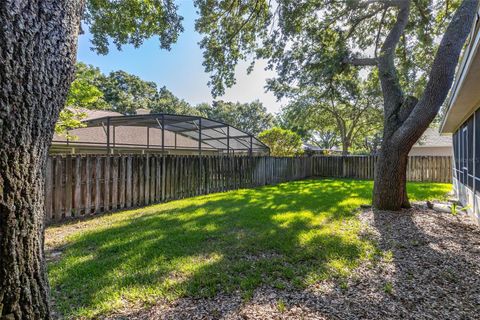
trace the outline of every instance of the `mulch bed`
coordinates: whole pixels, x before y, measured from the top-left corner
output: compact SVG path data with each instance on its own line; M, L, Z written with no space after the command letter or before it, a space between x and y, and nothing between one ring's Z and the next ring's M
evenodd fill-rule
M365 223L364 236L373 238L384 253L381 257L363 264L353 272L353 276L341 281L325 281L301 291L261 288L256 290L252 298L247 303L238 295L219 295L212 299L180 299L171 303L160 303L147 309L131 310L121 314L112 315L110 319L480 319L480 227L468 216L437 212L416 204L413 209L405 210L400 213L365 210L359 214L361 220Z

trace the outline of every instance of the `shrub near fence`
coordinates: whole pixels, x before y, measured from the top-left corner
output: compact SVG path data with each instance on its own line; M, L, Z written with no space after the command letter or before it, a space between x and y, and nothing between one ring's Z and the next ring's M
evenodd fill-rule
M218 156L126 155L118 156L89 155L85 156L58 156L49 158L47 164L45 191L45 208L47 221L56 221L70 217L77 217L135 207L216 192L267 185L313 177L342 177L366 179L373 179L376 158L369 156L331 156L286 158L235 156L236 157ZM451 182L451 157L410 157L407 178L412 181Z

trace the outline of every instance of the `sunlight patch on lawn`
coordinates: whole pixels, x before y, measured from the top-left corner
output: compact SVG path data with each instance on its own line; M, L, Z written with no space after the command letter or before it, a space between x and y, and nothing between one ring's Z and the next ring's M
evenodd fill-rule
M111 214L47 229L47 246L58 247L62 252L60 259L49 264L49 276L56 307L65 318L83 317L96 318L132 304L147 304L159 299L173 300L183 296L199 297L212 296L218 293L239 291L248 296L261 285L302 287L320 280L345 276L363 260L372 258L375 253L375 244L359 235L361 226L353 211L361 205L371 203L372 181L319 179L293 182L253 189L245 189L187 199ZM411 200L441 198L452 188L447 184L415 184L408 184Z

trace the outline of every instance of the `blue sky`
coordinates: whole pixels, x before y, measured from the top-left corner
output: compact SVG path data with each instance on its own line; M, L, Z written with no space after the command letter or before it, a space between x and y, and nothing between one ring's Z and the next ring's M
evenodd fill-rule
M184 18L183 25L185 30L180 36L178 42L174 44L171 51L160 50L158 39L148 39L138 50L130 46L124 46L120 52L112 45L108 55L101 56L90 50L91 45L88 32L79 38L78 60L98 67L105 73L120 69L138 76L147 81L154 81L160 86L165 86L177 96L193 104L197 104L201 102L211 102L213 98L207 85L209 75L204 72L202 52L197 44L202 37L194 31L194 21L197 16L196 10L191 0L179 1L179 12ZM280 104L271 92L265 93L265 79L273 76L274 72L264 70L265 62L261 61L256 64L254 71L248 76L246 72L248 63L240 64L236 71L237 84L233 87L226 90L226 94L218 99L232 101L249 102L258 98L271 113L279 112Z

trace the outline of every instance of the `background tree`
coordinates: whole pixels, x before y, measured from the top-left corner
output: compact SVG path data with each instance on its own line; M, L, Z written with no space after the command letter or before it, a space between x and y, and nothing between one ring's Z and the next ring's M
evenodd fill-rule
M303 144L300 136L294 132L290 130L283 129L278 127L273 128L269 129L262 132L257 137L270 148L270 156L283 157L295 156L303 154Z
M149 109L152 107L157 95L157 86L155 82L144 81L139 77L120 70L112 72L99 84L99 88L103 92L105 101L108 103L110 110L122 113L123 114L135 114L137 109Z
M149 1L147 6L144 1L108 1L82 0L56 1L52 0L34 1L3 0L0 5L0 20L2 24L0 31L0 89L0 212L0 317L7 319L50 319L49 288L46 276L43 248L44 210L44 169L55 126L61 110L65 104L70 85L74 78L78 36L82 20L93 36L92 48L100 53L107 53L110 39L118 47L128 43L138 47L144 39L154 36L159 38L161 47L168 49L177 38L181 28L181 18L177 14L175 5L172 0Z
M102 91L99 87L101 83L105 81L105 77L101 72L99 68L79 62L76 65L75 79L70 86L65 105L68 107L82 109L103 109L107 107L107 102L103 99L104 95Z
M87 117L87 113L79 109L75 109L66 107L68 108L63 109L59 116L59 117L55 126L55 133L66 138L71 141L76 140L78 137L70 133L69 131L77 128L81 128L86 126L82 121Z
M373 131L368 134L365 134L363 139L357 142L357 148L363 151L363 150L368 154L373 155L377 155L380 150L380 149L382 142L382 135L381 131L376 131L378 132Z
M291 102L282 109L283 118L289 118L289 123L312 132L311 137L313 137L313 132L322 133L334 133L340 141L343 154L348 154L352 147L359 146L358 141L363 141L364 137L374 131L378 131L382 125L381 99L376 84L375 77L363 81L355 70L348 74L334 75L329 83L315 83L313 78L310 82L315 85L307 85L300 87L288 87L284 85L277 87L273 82L272 87L279 97L289 96ZM322 138L328 138L328 134Z
M206 71L211 73L210 83L214 94L223 94L225 86L231 86L234 82L235 67L239 61L252 57L269 59L269 66L278 71L278 86L296 84L300 87L308 85L313 71L318 83L322 80L328 83L333 76L357 67L378 71L383 96L384 124L382 144L376 169L373 203L376 208L396 210L410 206L406 190L406 165L410 149L436 116L450 89L460 53L474 20L478 6L478 0L361 0L357 1L303 0L297 1L279 0L274 3L266 0L248 0L239 2L232 0L217 1L197 0L196 3L200 9L200 18L196 24L196 29L205 35L201 42L204 53Z
M136 110L141 109L148 109L152 112L159 112L183 114L198 114L198 111L187 102L177 97L164 86L157 90L157 83L146 81L137 76L121 70L115 71L105 76L97 67L79 62L76 66L77 68L75 78L71 85L66 103L66 107L82 110L86 109L109 110L119 112L123 114L135 114Z
M254 135L257 135L261 132L272 127L274 122L274 118L272 114L268 113L267 110L259 100L256 100L250 103L230 102L221 101L214 101L212 105L204 103L197 106L199 112L209 118L227 123L242 130Z
M65 136L69 139L75 139L75 136L69 134L69 130L76 128L83 127L82 119L86 117L85 109L105 109L108 105L103 98L104 97L103 93L98 87L99 83L105 78L98 68L80 62L76 64L76 72L75 79L70 86L66 101L66 108L61 111L57 122L55 126L55 133Z
M165 86L161 87L156 96L150 107L152 113L167 113L189 115L200 115L201 113L197 108L193 107L186 101L177 97L170 91L169 91Z
M320 148L328 150L334 149L336 147L340 144L340 140L338 135L336 131L327 129L325 130L314 130L311 132L311 136L309 140L307 141L309 142Z

